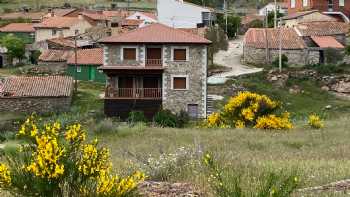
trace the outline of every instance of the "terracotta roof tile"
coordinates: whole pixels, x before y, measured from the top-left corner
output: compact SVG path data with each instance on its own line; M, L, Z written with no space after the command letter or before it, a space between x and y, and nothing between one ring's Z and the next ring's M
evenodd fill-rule
M305 23L301 23L299 24L295 27L298 33L302 36L324 36L331 35L344 34L348 33L349 29L349 25L345 23L339 22L309 22Z
M77 63L80 65L102 65L103 63L103 49L101 48L96 48L92 49L86 49L78 50L77 53ZM75 64L75 55L73 54L67 61L68 64Z
M75 46L74 41L70 39L64 38L55 38L47 40L47 42L57 44L55 45L59 45L63 47L74 48Z
M113 17L116 17L122 19L126 18L127 17L133 13L135 12L126 11L122 10L117 10L119 11L104 11L102 12L104 16L105 15L110 21Z
M319 47L324 48L343 48L345 47L334 38L335 37L329 36L311 36L312 39Z
M284 20L287 20L294 19L298 18L302 16L308 15L319 11L316 10L308 10L310 11L297 12L290 14L281 18Z
M69 28L73 25L78 23L81 19L80 19L77 17L51 17L44 20L44 21L38 24L34 25L34 28Z
M10 77L6 79L3 85L3 97L67 97L72 95L73 85L73 78L66 76L51 76L47 77Z
M108 17L102 13L96 12L90 12L87 11L80 13L84 16L96 21L103 21L108 20Z
M250 28L246 33L244 37L244 45L249 47L260 48L266 48L267 44L269 49L278 49L279 47L279 37L280 33L278 29L268 28ZM292 28L282 28L282 49L302 49L306 48L306 46L302 38L298 36L294 29Z
M73 51L65 50L55 50L49 49L44 51L43 51L41 55L39 57L39 61L50 62L63 62L67 61L67 60L73 53Z
M124 26L139 26L143 21L144 20L130 19L124 19L123 21L122 19L121 25Z
M210 44L211 41L197 35L163 25L158 23L155 23L120 35L108 37L101 40L102 43L189 43L206 44Z
M8 13L0 15L0 18L4 20L8 20L21 18L35 20L41 20L46 14L46 12L11 12L13 13Z
M55 8L54 10L53 8L53 13L57 16L63 17L77 10L76 8L62 8L64 9L59 8Z
M0 27L0 32L26 32L31 33L35 32L35 28L34 30L33 25L32 23L13 23L9 24L1 28Z
M146 16L155 20L157 20L157 15L156 17L155 13L151 12L139 12L142 14Z

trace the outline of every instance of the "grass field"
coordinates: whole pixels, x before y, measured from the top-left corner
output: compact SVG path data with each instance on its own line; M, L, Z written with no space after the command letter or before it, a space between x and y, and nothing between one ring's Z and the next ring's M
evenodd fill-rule
M41 0L3 0L3 3L0 3L0 12L6 9L10 9L14 10L25 6L36 9L42 7L59 7L63 6L65 3L68 3L72 6L79 7L98 6L109 7L111 6L111 0L53 0L49 1ZM153 9L155 8L155 4L141 1L140 2L134 3L130 3L129 7L134 8L140 8ZM118 3L118 7L125 7L129 6L125 3L121 2L122 3Z

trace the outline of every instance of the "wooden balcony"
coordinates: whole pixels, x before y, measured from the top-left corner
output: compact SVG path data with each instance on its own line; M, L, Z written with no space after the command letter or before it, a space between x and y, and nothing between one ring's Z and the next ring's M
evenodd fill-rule
M149 66L157 66L162 67L162 59L146 59L146 67Z
M162 89L160 88L116 88L118 89L111 88L107 88L105 92L105 98L108 99L148 99L161 100L162 98Z

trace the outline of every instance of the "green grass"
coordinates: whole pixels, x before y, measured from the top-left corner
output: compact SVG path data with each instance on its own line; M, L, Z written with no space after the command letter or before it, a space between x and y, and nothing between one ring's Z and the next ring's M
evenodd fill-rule
M326 118L336 118L350 113L350 103L349 101L336 98L335 96L325 91L321 90L320 86L317 82L310 80L305 80L289 79L287 82L286 87L278 87L272 84L266 80L265 73L256 74L244 76L232 81L229 81L226 86L230 87L232 83L239 84L246 88L250 91L268 95L274 99L282 102L284 109L290 112L293 118L299 119L303 119L307 117L310 113L316 113ZM289 93L289 88L296 85L301 88L302 92L297 94L293 94ZM224 102L218 103L219 107L223 105L226 100ZM332 109L327 109L325 108L330 105ZM231 95L223 95L227 98Z
M141 165L142 161L147 161L148 156L156 157L163 153L176 153L177 149L181 147L187 147L192 150L204 152L209 151L213 153L221 165L230 169L237 168L246 172L249 176L243 181L247 181L265 171L291 170L296 169L300 172L302 181L301 188L322 185L331 182L348 178L350 177L350 144L349 142L350 132L348 132L349 118L342 118L340 119L326 122L326 128L321 130L314 130L304 127L305 122L297 122L297 128L288 132L264 131L248 129L239 130L211 129L190 129L144 128L141 130L130 130L128 135L109 134L103 135L98 135L100 142L110 148L115 169L120 172L124 172ZM188 170L185 164L177 174L169 177L171 182L189 182L193 183L204 190L208 190L208 186L203 172L200 167L189 170Z

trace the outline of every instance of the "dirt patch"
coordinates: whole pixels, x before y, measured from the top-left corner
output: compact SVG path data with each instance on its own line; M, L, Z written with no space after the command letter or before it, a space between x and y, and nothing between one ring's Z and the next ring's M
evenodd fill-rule
M202 193L195 189L196 188L192 185L187 183L176 183L160 182L146 181L140 185L139 187L139 191L141 195L141 196L150 197L199 197L204 196Z

